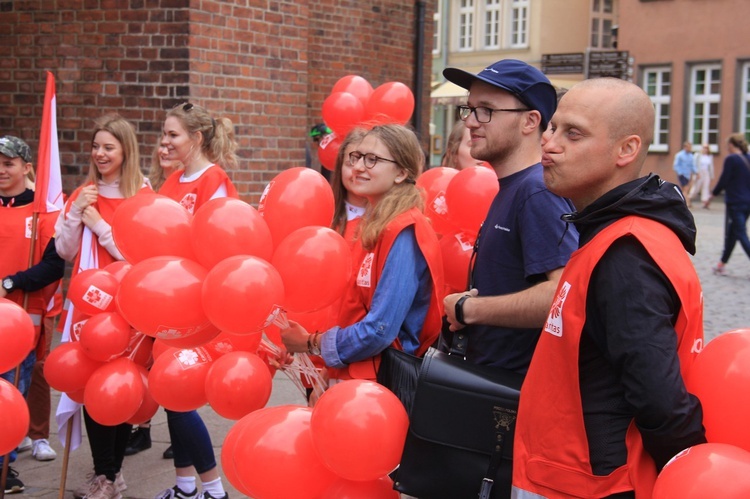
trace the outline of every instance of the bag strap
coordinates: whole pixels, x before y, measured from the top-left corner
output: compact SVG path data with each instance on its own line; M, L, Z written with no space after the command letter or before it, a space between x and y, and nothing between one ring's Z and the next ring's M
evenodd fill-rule
M739 155L743 161L746 167L750 170L750 161L744 153L739 153Z
M500 467L502 461L503 449L508 436L511 432L511 427L515 422L518 411L501 408L495 408L494 412L496 440L485 475L482 481L478 497L481 499L490 499L490 495L494 484L494 479Z

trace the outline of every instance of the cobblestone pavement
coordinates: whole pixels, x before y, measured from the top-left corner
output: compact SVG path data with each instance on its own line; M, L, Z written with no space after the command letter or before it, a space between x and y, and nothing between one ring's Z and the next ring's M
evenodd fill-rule
M742 327L750 327L750 261L738 245L729 264L726 276L712 275L711 267L719 260L723 244L724 204L714 203L709 211L698 207L693 209L698 229L697 252L692 259L702 282L705 299L705 337L708 342L723 332ZM174 485L174 473L171 461L162 459L161 455L168 445L169 439L164 412L160 410L152 421L152 448L134 456L126 457L123 472L128 488L123 495L128 498L153 498L159 491ZM24 496L51 499L59 496L59 488L63 459L63 452L57 436L57 427L53 420L50 442L59 455L56 460L44 463L35 461L28 452L22 453L13 465L26 485ZM84 441L79 449L70 454L64 498L72 498L72 490L83 482L86 474L93 469L88 444L84 435ZM235 422L218 417L208 406L199 410L212 436L215 454L220 467L221 445L227 432ZM294 386L283 374L276 373L270 405L302 404L304 400ZM224 479L225 486L232 498L243 497ZM53 391L53 412L60 394Z

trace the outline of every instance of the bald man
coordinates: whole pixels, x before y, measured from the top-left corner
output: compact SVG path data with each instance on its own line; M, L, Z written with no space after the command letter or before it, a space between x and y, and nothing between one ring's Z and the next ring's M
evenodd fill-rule
M706 442L699 399L687 391L684 381L703 342L701 285L687 253L695 253L695 224L677 186L663 181L656 175L640 176L653 134L654 110L649 98L638 86L622 80L603 78L586 80L572 87L563 97L542 138L544 181L552 193L571 199L577 211L562 217L580 231L579 250L573 254L560 279L556 295L522 389L514 446L513 498L634 497L636 493L650 494L657 472L676 454L691 446Z

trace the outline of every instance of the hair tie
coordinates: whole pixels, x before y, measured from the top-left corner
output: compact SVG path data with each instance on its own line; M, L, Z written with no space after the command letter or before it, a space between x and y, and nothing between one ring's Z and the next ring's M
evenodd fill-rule
M416 184L416 182L415 180L410 178L407 178L403 181L406 183L414 185Z

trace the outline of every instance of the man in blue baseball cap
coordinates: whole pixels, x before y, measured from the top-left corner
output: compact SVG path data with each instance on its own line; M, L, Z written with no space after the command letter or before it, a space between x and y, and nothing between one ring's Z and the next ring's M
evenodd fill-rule
M541 136L557 106L556 90L541 71L520 60L503 59L475 74L455 68L446 68L443 73L448 80L469 90L468 103L458 107L458 115L470 131L471 156L490 163L499 178L500 188L483 223L476 247L475 263L471 273L472 288L467 292L448 295L444 301L447 318L453 331L466 328L468 343L468 359L476 363L498 366L525 374L541 329L545 322L562 269L577 246L577 233L559 217L574 210L571 202L553 194L545 187L541 162ZM444 338L450 345L451 338Z

